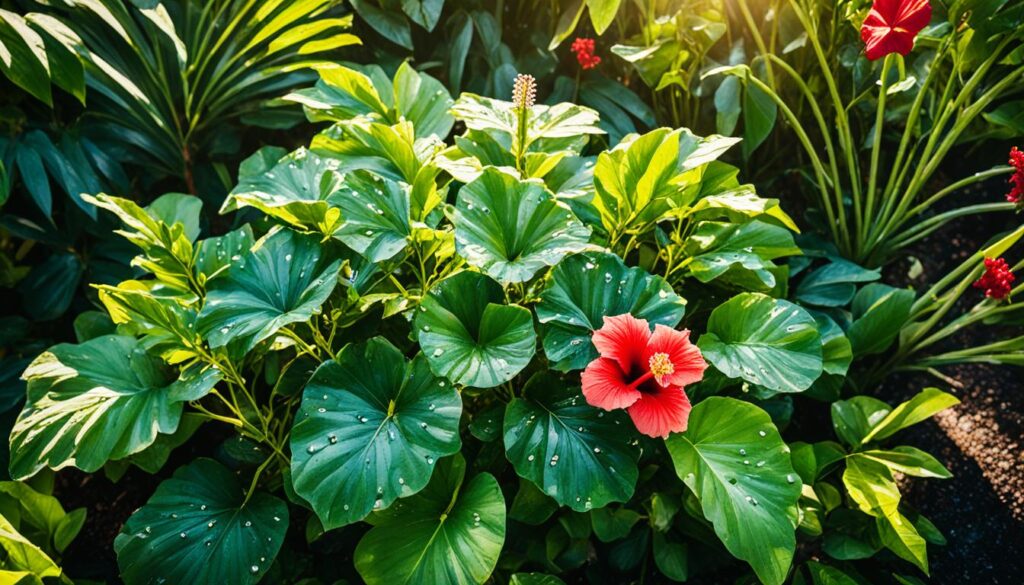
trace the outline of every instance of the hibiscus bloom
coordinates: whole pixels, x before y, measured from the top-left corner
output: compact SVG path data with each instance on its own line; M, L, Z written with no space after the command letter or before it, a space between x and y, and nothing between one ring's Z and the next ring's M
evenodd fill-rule
M872 61L895 52L905 56L911 51L915 36L930 23L932 9L928 0L875 0L869 13L862 24L861 36L866 46L866 57Z
M683 432L686 428L691 405L684 391L684 386L700 381L707 366L698 348L689 341L689 330L678 331L659 324L652 333L646 320L624 315L604 318L604 327L594 333L592 340L600 356L588 365L582 375L582 391L589 404L605 410L625 408L640 432L653 437L667 437L670 432Z
M985 257L984 261L985 271L979 279L973 283L974 288L983 289L986 297L998 300L1002 300L1010 294L1015 277L1006 261L1002 258L994 259Z

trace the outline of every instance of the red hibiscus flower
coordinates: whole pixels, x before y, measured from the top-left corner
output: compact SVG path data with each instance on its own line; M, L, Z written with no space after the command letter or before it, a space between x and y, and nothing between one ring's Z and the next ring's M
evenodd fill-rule
M600 356L588 365L582 375L582 391L588 403L604 410L625 408L640 432L651 437L667 437L670 432L683 432L686 428L691 406L683 386L700 381L707 366L698 348L690 342L688 330L679 331L658 324L652 334L647 321L626 314L618 316L605 318L603 327L594 333L592 340Z
M862 25L861 36L866 46L866 57L872 61L895 52L905 56L911 51L916 34L930 23L932 9L928 0L875 0L869 13Z
M1016 148L1018 147L1013 147L1009 154L1009 164L1014 167L1014 173L1009 180L1011 187L1011 191L1006 194L1006 200L1019 206L1024 205L1024 153Z
M600 57L595 55L596 44L594 39L588 38L576 38L571 46L571 50L576 56L578 62L582 69L587 70L597 67L602 61Z
M1015 276L1003 258L994 259L990 258L985 258L984 262L985 268L985 273L972 285L976 288L983 289L986 297L1000 300L1006 298L1011 292L1012 284L1015 280Z

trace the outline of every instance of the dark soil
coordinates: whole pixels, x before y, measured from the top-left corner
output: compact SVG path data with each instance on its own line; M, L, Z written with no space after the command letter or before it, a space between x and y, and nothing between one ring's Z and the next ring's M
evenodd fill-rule
M962 403L901 434L901 441L921 448L935 455L955 476L950 480L918 479L907 481L904 493L907 502L931 519L948 539L947 547L928 546L933 584L981 583L1018 585L1024 581L1024 452L1024 389L1018 368L994 365L967 365L944 370L962 386L955 389L930 376L894 376L876 394L891 404L907 398L929 385L955 393ZM932 282L964 260L994 236L1020 225L1020 215L991 214L954 223L910 250L925 270L913 283ZM1010 336L1005 329L979 327L961 333L948 342L952 346L979 345ZM1005 189L1000 181L961 196L955 203L998 201ZM970 290L965 296L964 309L980 299L980 291ZM911 262L896 263L893 270L906 269ZM1019 259L1019 252L1007 261L1012 263Z

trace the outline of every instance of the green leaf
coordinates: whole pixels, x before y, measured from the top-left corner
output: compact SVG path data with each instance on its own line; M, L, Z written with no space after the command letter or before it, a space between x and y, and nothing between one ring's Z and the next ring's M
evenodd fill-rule
M29 27L21 15L5 10L0 10L0 71L15 84L47 105L52 107L52 96L50 84L50 71L43 38Z
M823 371L821 340L813 317L797 305L758 293L743 293L716 307L708 320L707 330L697 342L706 360L730 378L741 378L751 383L779 392L800 392L807 389Z
M937 460L931 455L914 447L908 446L899 446L889 450L871 450L860 452L863 456L871 458L883 463L893 471L916 477L949 478L953 475Z
M240 175L238 184L225 200L220 213L226 213L249 205L288 224L301 228L312 228L330 236L341 221L341 214L332 203L342 187L343 175L339 172L340 162L335 159L321 156L301 148L276 162L273 166L254 175ZM245 161L263 160L264 154L258 152Z
M70 27L51 15L40 13L30 13L25 15L25 19L43 38L51 79L55 84L77 98L80 103L85 105L85 96L86 90L84 68L80 55L87 52L81 39Z
M795 244L791 233L785 228L755 220L741 224L705 221L697 224L692 234L683 242L683 249L687 257L692 258L688 267L690 274L700 282L707 283L717 280L723 283L754 290L771 291L776 285L776 279L771 270L777 268L770 260L784 256L801 254L800 249Z
M110 196L102 193L94 196L82 195L85 201L114 213L130 230L119 230L118 233L140 248L144 254L132 260L132 264L150 272L163 282L179 290L192 292L193 266L194 261L192 240L186 232L186 226L179 222L168 224L161 221L147 210L140 207L131 200Z
M198 196L179 193L168 193L159 197L145 208L147 214L168 225L179 223L184 227L184 236L193 243L200 234L200 218L203 202Z
M767 413L751 404L730 398L710 397L697 404L690 413L688 429L684 433L672 435L665 441L677 474L698 498L704 514L727 549L735 556L748 562L764 584L781 585L787 576L795 547L795 530L797 523L797 503L801 490L801 483L791 464L787 448Z
M321 307L337 285L341 260L322 257L323 250L315 238L301 235L288 229L281 229L268 234L224 274L208 282L206 302L198 318L197 328L213 347L221 347L236 339L244 339L246 352L287 325L304 322L321 311Z
M63 252L55 252L34 266L27 276L18 283L18 291L25 311L34 321L51 321L66 313L79 289L80 280L85 268L77 255Z
M587 4L589 11L591 21L598 36L604 33L613 21L621 3L621 0L587 0Z
M383 9L377 6L374 0L353 0L352 5L359 16L376 31L388 40L401 46L411 51L413 49L410 26L402 13Z
M29 477L44 467L59 469L72 465L88 472L97 471L107 460L120 459L143 450L155 441L159 433L168 434L175 432L181 417L184 402L198 399L206 395L221 377L215 369L200 371L197 365L185 371L176 380L161 361L146 354L134 338L112 335L96 338L80 345L62 344L54 346L34 360L23 375L28 383L28 400L11 433L11 476L17 479Z
M48 555L55 556L63 552L80 530L85 518L85 508L80 508L67 514L56 498L45 493L41 493L27 483L10 481L0 482L0 515L13 523L13 528Z
M855 452L846 458L846 468L843 474L843 482L851 498L863 512L875 517L884 518L897 515L900 498L900 493L887 464Z
M875 398L864 395L834 402L831 407L831 415L833 426L837 436L849 446L856 447L860 445L873 427L888 415L892 409L889 405Z
M778 113L776 104L766 92L752 83L745 83L743 112L744 128L744 139L741 145L745 158L749 158L750 154L760 146L771 132L774 127Z
M839 569L814 561L808 561L807 565L810 571L814 585L859 585L857 581Z
M345 220L335 237L372 262L377 263L390 259L398 254L405 248L412 233L412 223L410 217L410 190L407 185L363 171L355 171L346 176L342 196L336 198Z
M401 585L423 583L480 584L487 580L497 563L505 538L506 514L504 500L498 483L491 474L481 473L464 485L465 460L458 454L439 463L428 486L417 495L402 500L373 519L374 526L358 543L354 556L355 567L368 585Z
M510 380L528 365L535 351L536 336L530 311L520 306L503 304L505 296L500 285L486 276L473 272L462 272L438 282L423 299L415 319L418 339L434 373L460 385L481 388L490 388Z
M564 581L555 576L551 575L536 573L515 573L511 577L508 585L565 585Z
M0 572L0 578L4 578L4 582L13 585L23 585L22 577L34 576L36 580L27 582L31 584L41 583L40 578L58 577L62 576L62 570L38 547L18 532L8 519L0 514L0 545L4 558Z
M794 293L794 298L804 304L815 305L825 307L844 307L852 301L856 292L856 284L880 279L880 271L865 269L854 263L840 258L832 258L828 264L814 270L801 280Z
M289 523L288 509L284 501L258 490L248 498L236 475L212 459L200 458L176 471L173 477L162 482L148 502L128 519L114 543L121 575L127 585L138 585L162 582L175 583L230 583L242 585L255 585L270 568L283 542Z
M641 516L638 512L623 507L613 511L609 506L592 510L590 514L593 530L595 534L601 542L612 542L626 537L634 525L640 520Z
M454 118L449 112L454 103L447 89L441 82L427 74L417 71L406 61L398 69L393 80L395 109L400 117L413 122L417 138L433 136L443 140L449 134L454 123ZM424 0L424 4L431 2L437 0Z
M853 322L847 332L855 356L875 354L881 353L888 349L909 317L915 296L912 290L895 288L879 283L873 283L862 288L854 297L852 306Z
M230 266L232 261L240 260L242 255L249 251L255 242L254 236L250 226L246 224L240 228L221 236L204 239L197 243L195 259L195 274L203 276L200 280L204 283L219 274Z
M327 531L365 518L372 510L389 507L397 498L412 496L427 485L436 459L458 452L461 445L458 430L462 409L461 398L454 388L431 374L425 359L421 355L407 363L400 351L383 338L375 337L364 343L348 346L337 359L322 364L306 386L291 435L292 477L295 492L310 504Z
M701 190L700 199L691 207L691 213L696 217L702 219L714 219L725 218L735 223L741 223L755 219L768 223L785 227L794 232L799 232L798 227L792 219L781 207L778 199L765 198L758 196L751 185L731 185L735 180L729 182L728 186L716 182L728 176L733 175L738 171L733 167L716 161L709 164L706 170L702 173L700 186Z
M673 200L681 192L681 185L675 180L680 173L680 143L685 130L661 128L642 135L630 135L612 149L601 153L594 168L595 204L601 215L604 226L612 234L633 226L657 220L670 208L682 202Z
M582 369L598 355L590 340L592 332L604 326L603 318L629 313L640 319L646 319L652 327L658 323L674 328L684 316L686 301L674 293L671 286L658 276L650 275L640 267L627 267L619 257L611 254L587 252L567 257L556 266L536 308L538 320L544 325L543 346L552 368L563 371Z
M880 422L873 426L870 432L862 439L862 443L882 440L903 429L925 420L945 409L960 403L959 399L952 395L934 388L927 388L919 393L909 400L899 405L889 413Z
M554 265L567 255L586 249L590 230L580 222L568 207L554 198L539 179L522 181L496 168L488 166L478 178L460 190L453 220L457 249L470 265L478 268L505 285L528 281L542 268Z
M660 532L655 532L653 536L653 554L656 566L661 573L673 581L680 582L685 582L689 574L689 557L687 543L671 540L669 536Z
M180 296L175 290L160 286L158 281L142 281L129 280L121 282L118 286L98 285L99 297L109 313L112 320L122 328L121 332L144 336L140 343L148 350L159 355L170 364L177 364L202 355L202 337L194 330L197 313L196 308L190 304L182 303Z
M632 496L638 475L637 467L638 449L630 443L634 438L631 424L621 411L607 413L589 405L576 387L571 387L550 374L537 374L526 384L522 398L515 398L507 407L504 426L504 441L508 458L520 476L530 480L560 504L578 511L600 508L612 502L625 502Z

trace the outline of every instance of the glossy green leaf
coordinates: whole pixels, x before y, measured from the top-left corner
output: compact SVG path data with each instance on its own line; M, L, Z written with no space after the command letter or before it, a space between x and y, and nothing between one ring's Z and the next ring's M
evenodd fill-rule
M800 249L795 244L791 233L785 228L755 220L741 224L705 221L697 224L692 233L683 244L683 251L691 260L688 266L689 273L700 282L707 283L715 281L749 290L771 291L776 285L776 279L772 271L776 267L771 261L780 257L801 254Z
M852 311L854 320L847 332L855 356L867 355L881 353L890 347L909 317L915 296L912 290L895 288L879 283L873 283L862 288L853 299Z
M148 502L128 519L114 543L122 578L127 585L138 585L158 583L230 583L242 585L255 585L270 568L283 542L289 521L288 507L279 499L258 490L247 500L245 490L236 475L214 460L201 458L176 471L173 477L162 482Z
M15 528L8 519L0 514L0 549L3 553L4 559L0 566L0 578L12 585L20 585L41 583L41 578L60 577L62 573L61 568L37 546L30 541ZM22 582L26 576L34 576L34 580Z
M310 504L327 530L361 520L373 510L387 507L398 498L413 495L426 486L437 459L457 452L461 445L458 431L462 408L460 396L450 384L433 376L422 355L407 363L400 351L383 338L378 337L361 344L348 346L339 357L320 366L304 390L301 407L291 434L292 480L296 493Z
M959 399L950 394L934 388L927 388L919 393L909 400L899 405L889 413L882 420L872 427L871 431L862 439L862 443L881 440L889 437L898 431L923 421L945 409L960 403Z
M730 398L710 397L699 403L691 411L688 428L684 433L671 435L666 441L677 474L700 501L704 516L710 521L726 548L735 556L748 562L764 584L781 585L787 577L796 545L797 505L801 490L801 483L791 464L787 448L767 413L751 404Z
M550 374L537 374L526 384L522 398L515 398L507 407L504 426L504 439L507 456L520 476L530 480L560 504L578 511L600 508L612 502L626 502L632 495L636 484L638 451L632 424L621 411L606 412L588 405L577 387L572 387Z
M589 11L591 21L597 35L603 34L613 21L621 3L621 0L587 0L587 4Z
M640 267L627 267L619 257L611 254L586 252L567 257L556 266L536 308L538 320L544 327L543 347L553 368L563 371L583 368L598 355L590 340L592 332L604 326L604 318L629 313L638 318L647 320L652 327L659 323L674 328L684 316L686 301L674 293L671 287L662 278L649 274Z
M410 186L363 171L354 171L346 176L342 194L336 201L345 220L335 237L372 262L382 262L399 254L405 247L413 229L410 217Z
M505 295L500 285L486 276L466 271L445 279L433 287L423 299L415 318L416 334L433 372L460 385L482 388L494 387L511 379L528 365L535 351L536 339L531 312L523 307L504 304Z
M834 258L827 264L810 272L802 279L794 292L794 298L804 304L815 305L825 307L843 307L852 301L856 292L857 283L871 282L880 278L880 271L865 269L854 263L840 258Z
M411 585L421 583L447 583L455 585L481 584L486 581L495 567L505 539L506 513L504 500L498 483L491 474L482 473L464 483L465 462L460 454L440 462L428 486L417 495L402 500L373 519L374 526L360 541L354 553L355 567L368 585Z
M240 173L239 182L225 200L220 212L225 213L247 206L253 207L288 224L303 228L312 228L329 235L333 233L340 221L340 213L329 200L338 195L344 176L339 172L340 162L300 148L261 172L252 175ZM249 159L265 156L258 152Z
M11 81L48 106L52 106L52 94L50 84L50 71L43 38L25 22L24 16L4 9L0 11L0 71Z
M743 293L716 307L709 318L706 331L698 341L698 345L707 361L728 377L739 378L777 392L800 392L807 389L823 372L822 345L814 319L805 310L794 304L758 293Z
M246 351L276 333L281 328L292 323L302 323L321 311L321 307L336 286L341 261L323 257L323 249L315 238L301 235L288 229L281 229L266 236L222 275L208 282L206 300L198 319L197 327L212 347L221 347L236 339L244 339Z
M480 269L503 284L526 282L544 267L554 265L567 255L586 249L590 232L565 205L557 201L540 180L522 181L496 168L489 167L475 180L460 190L454 218L457 249L469 264Z
M11 433L11 476L18 479L28 477L45 467L59 469L72 465L88 472L97 471L107 460L120 459L143 450L155 441L159 433L170 434L177 429L184 403L205 396L221 377L217 370L190 368L177 377L159 360L148 355L134 338L112 335L96 338L80 345L62 344L54 346L34 360L23 375L28 382L28 400Z

